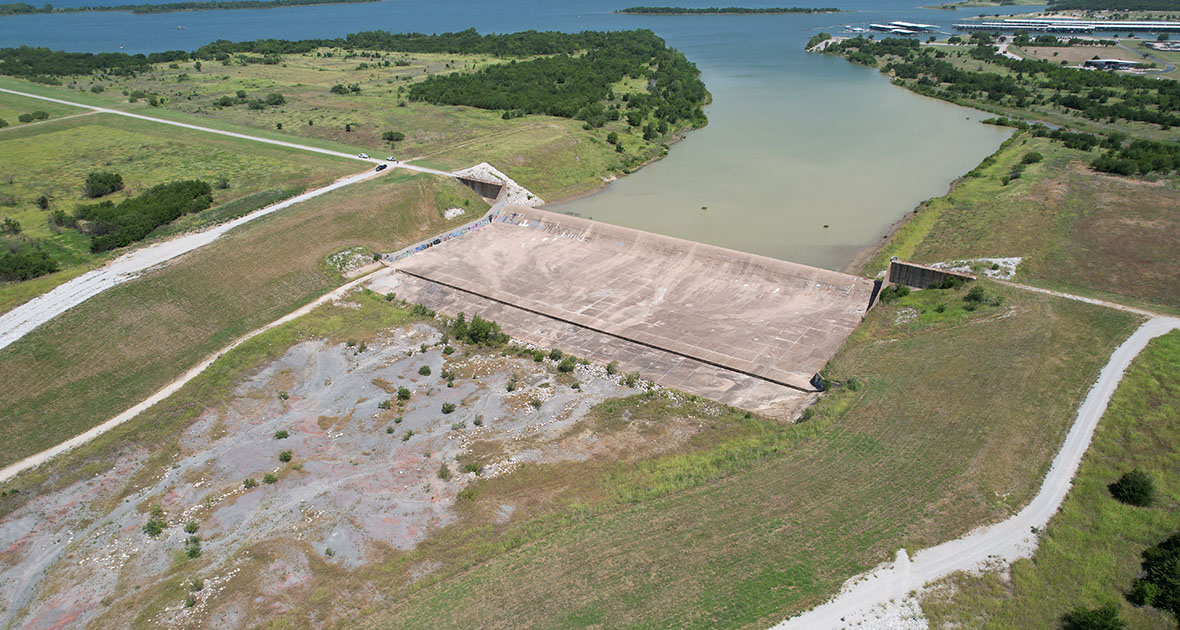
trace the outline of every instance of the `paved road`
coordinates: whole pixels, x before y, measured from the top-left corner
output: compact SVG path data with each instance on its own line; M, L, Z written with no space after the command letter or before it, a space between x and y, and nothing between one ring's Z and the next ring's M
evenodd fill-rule
M99 269L87 273L0 315L0 349L10 345L34 329L107 289L137 277L140 272L207 244L234 228L272 213L343 187L375 177L381 173L371 169L358 174L340 179L326 186L288 199L201 232L180 236L163 242L133 250ZM370 163L387 164L395 168L452 177L448 172L402 163L389 163L373 158L362 159L355 155L288 142L258 137L156 118L0 88L1 92L159 123L297 149Z
M917 552L911 561L902 550L894 562L883 564L869 573L850 579L837 597L825 604L775 626L775 630L851 628L859 623L871 628L876 609L890 602L900 602L911 592L956 572L978 570L998 560L1008 563L1020 558L1030 557L1038 545L1033 530L1043 528L1058 510L1072 484L1072 479L1090 443L1094 431L1126 369L1150 340L1180 327L1180 318L1156 317L1146 322L1114 352L1080 407L1076 418L1039 491L1030 504L1013 517L999 523L979 529L961 538Z

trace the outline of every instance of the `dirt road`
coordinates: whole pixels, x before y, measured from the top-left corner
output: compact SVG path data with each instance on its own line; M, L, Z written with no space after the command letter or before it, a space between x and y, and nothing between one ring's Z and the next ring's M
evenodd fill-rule
M0 315L0 349L8 346L39 326L99 293L136 277L140 272L207 244L234 228L272 213L343 187L369 179L381 173L373 169L340 179L324 187L301 194L201 232L182 236L135 250L116 259L102 268L85 274ZM417 172L451 176L448 172L402 163L389 163L373 158L363 158L347 153L172 121L0 88L1 92L77 107L123 116L210 133L234 137L371 163L387 164L392 167Z
M955 572L979 570L986 564L1002 561L1006 563L1031 556L1037 545L1035 530L1043 528L1060 507L1072 484L1072 479L1090 443L1094 431L1126 369L1150 340L1180 327L1180 318L1156 317L1146 322L1114 352L1080 407L1076 418L1039 491L1030 504L1015 516L997 524L979 529L961 538L917 552L911 561L902 550L894 562L883 564L867 574L850 579L836 598L821 606L775 626L775 630L892 627L897 626L886 619L878 619L883 607L891 602L898 604L911 592Z

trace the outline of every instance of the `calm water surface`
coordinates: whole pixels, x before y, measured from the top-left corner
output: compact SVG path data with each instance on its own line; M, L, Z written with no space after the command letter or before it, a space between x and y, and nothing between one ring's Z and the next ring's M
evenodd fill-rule
M119 13L16 16L0 19L0 46L34 45L67 50L145 52L174 49L191 50L216 39L335 37L362 30L438 32L476 28L482 32L508 32L528 29L573 31L650 28L697 63L715 100L707 110L711 124L674 146L668 157L612 184L605 192L549 208L632 227L830 268L843 268L859 249L879 240L888 227L924 199L945 193L948 184L997 148L1008 132L978 123L984 114L916 96L892 85L882 75L835 58L802 52L803 43L820 29L836 33L842 25L897 20L946 25L974 13L921 10L916 2L893 0L825 0L814 5L833 5L853 11L845 14L761 16L625 16L610 12L638 2L521 0L482 1L460 0L386 0L377 3L264 10L190 12L139 16ZM102 4L94 0L57 0L57 7ZM781 6L785 4L760 0L742 6ZM677 0L676 5L711 6L708 2Z

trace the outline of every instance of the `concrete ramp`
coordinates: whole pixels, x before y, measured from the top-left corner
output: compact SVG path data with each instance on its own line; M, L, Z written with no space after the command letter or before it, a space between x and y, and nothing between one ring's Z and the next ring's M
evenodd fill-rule
M395 267L414 280L406 288L452 310L461 305L494 307L496 318L514 337L527 330L529 340L539 343L556 339L537 340L539 326L548 321L568 341L579 331L597 344L566 348L603 361L614 358L606 348L614 344L634 350L636 355L668 354L665 364L702 370L723 380L761 382L804 392L816 390L811 381L866 313L874 282L845 274L520 206L508 206L486 227L398 262ZM676 379L649 372L643 374L659 383L722 400L714 387L690 387L683 368Z

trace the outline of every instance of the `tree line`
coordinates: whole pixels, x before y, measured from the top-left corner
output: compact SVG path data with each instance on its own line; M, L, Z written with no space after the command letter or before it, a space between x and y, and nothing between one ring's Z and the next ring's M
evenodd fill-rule
M838 13L842 10L831 7L816 8L808 7L775 7L765 8L731 7L689 8L684 7L662 6L637 6L619 10L618 13L647 15L707 15L730 14L787 14L802 13L806 14L819 13Z
M330 4L376 2L380 0L206 0L153 4L102 5L73 7L54 7L51 3L38 6L22 2L0 4L0 16L27 14L100 12L129 12L135 14L146 14L188 11L246 9L261 9Z

